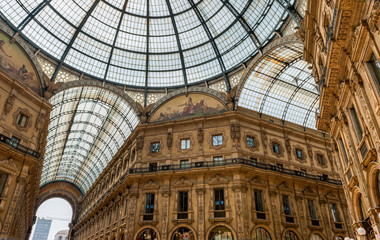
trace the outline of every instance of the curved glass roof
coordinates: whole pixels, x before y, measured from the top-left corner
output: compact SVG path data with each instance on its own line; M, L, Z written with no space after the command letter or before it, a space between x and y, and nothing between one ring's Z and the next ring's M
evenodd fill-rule
M48 133L46 151L41 180L41 185L52 181L63 180L71 182L80 188L82 192L86 192L129 136L138 123L138 118L135 112L125 100L116 94L103 88L86 86L73 88L60 92L52 97L50 101L53 106Z
M253 110L291 122L315 129L316 121L315 116L319 98L319 89L313 77L310 69L308 69L309 64L302 59L303 45L296 43L281 46L265 54L258 63L256 63L252 71L245 82L239 98L238 105Z
M171 87L189 85L222 76L226 77L228 72L247 60L263 47L280 27L288 15L288 4L294 4L294 0L287 1L279 0L124 0L16 0L4 0L0 2L1 15L16 30L33 44L59 63L53 75L53 81L62 66L67 66L95 78L124 85L143 88Z

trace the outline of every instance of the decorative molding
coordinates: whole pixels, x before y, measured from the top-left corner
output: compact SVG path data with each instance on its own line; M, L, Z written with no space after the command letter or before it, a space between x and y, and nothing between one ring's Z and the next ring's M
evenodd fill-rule
M147 146L146 145L147 155L151 156L155 156L160 155L162 154L162 150L164 149L163 141L161 139L155 138L150 140L149 139ZM151 152L151 147L153 143L159 143L159 151L157 152Z
M260 143L258 139L257 135L251 132L245 132L244 134L244 138L243 140L246 147L248 149L253 152L257 151L258 150L259 150ZM247 138L249 137L253 138L254 147L248 145L248 143Z
M275 139L271 139L270 142L270 146L271 152L274 156L279 157L279 158L284 156L284 149L281 142L279 140ZM279 148L279 153L275 153L273 147L274 144L278 144Z
M209 185L215 185L228 184L229 180L223 177L218 174L217 175L208 181Z
M240 128L240 123L236 122L231 122L230 125L230 135L231 139L236 139L240 140L241 133Z
M176 142L177 150L179 152L186 153L190 151L192 151L194 144L194 140L191 134L182 134L180 135L179 135ZM191 140L190 141L190 147L187 149L181 149L181 141L187 139Z
M173 187L177 188L180 187L178 188L183 187L191 187L193 184L193 182L192 182L187 179L183 177L182 178L174 182L174 183Z
M208 142L210 147L211 148L217 150L218 150L225 147L226 145L226 143L228 139L224 131L225 130L215 130L215 131L209 134ZM213 142L213 136L217 136L215 135L222 135L223 140L221 145L215 145L214 147Z
M317 150L317 151L314 152L315 156L315 160L316 164L322 168L326 168L328 167L327 165L327 161L326 157L323 152ZM323 159L323 164L319 163L318 156L319 155L321 155Z
M293 148L293 153L295 157L296 160L302 163L305 163L307 161L307 157L306 155L303 147L299 145L295 145ZM298 158L297 155L297 150L301 150L301 152L302 158Z
M32 124L32 116L27 109L24 109L18 108L17 111L14 112L13 116L13 120L12 124L20 131L27 131ZM27 117L26 121L25 126L22 126L17 123L18 120L21 114L25 115Z
M147 190L158 190L160 186L159 184L151 180L148 181L150 182L145 183L142 187L142 189Z

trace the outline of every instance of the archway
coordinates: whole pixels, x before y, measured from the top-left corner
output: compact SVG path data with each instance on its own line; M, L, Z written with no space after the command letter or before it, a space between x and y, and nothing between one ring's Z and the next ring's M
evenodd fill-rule
M56 239L67 240L69 231L69 224L72 220L73 213L73 209L70 203L65 199L55 197L57 198L50 198L43 202L38 208L35 215L36 217L36 222L33 227L29 240L40 239L44 239L46 235L48 239L55 239L55 235L58 238Z

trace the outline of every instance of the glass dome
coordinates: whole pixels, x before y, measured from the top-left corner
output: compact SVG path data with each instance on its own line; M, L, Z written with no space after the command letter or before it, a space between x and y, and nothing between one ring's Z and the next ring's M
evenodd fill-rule
M52 81L56 77L60 67L66 66L96 79L139 88L158 88L186 86L224 76L229 72L248 60L271 39L287 17L287 5L293 5L295 1L265 0L96 0L18 0L4 0L0 2L1 16L17 31L48 56L58 62Z

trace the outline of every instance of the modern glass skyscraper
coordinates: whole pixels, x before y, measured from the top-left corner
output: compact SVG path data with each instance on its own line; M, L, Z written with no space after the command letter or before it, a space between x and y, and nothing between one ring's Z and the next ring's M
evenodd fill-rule
M39 218L37 221L37 223L33 237L33 239L31 240L47 240L48 238L49 233L52 221L47 219Z

